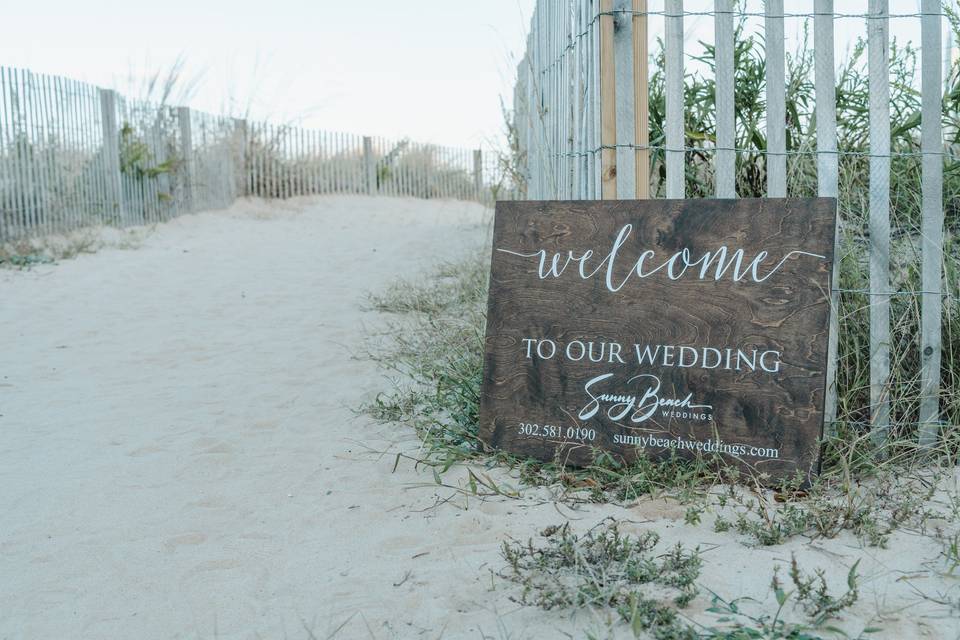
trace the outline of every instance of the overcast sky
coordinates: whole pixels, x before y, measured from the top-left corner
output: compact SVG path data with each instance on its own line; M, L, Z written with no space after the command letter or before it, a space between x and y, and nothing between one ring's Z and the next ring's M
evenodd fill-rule
M501 131L500 95L509 99L517 57L521 54L534 0L257 0L166 0L161 3L97 0L33 0L6 4L0 29L0 64L71 77L133 93L149 71L168 68L180 55L186 59L186 77L200 80L189 106L213 112L245 110L249 105L251 117L300 122L309 127L472 147L486 143ZM688 17L685 25L688 52L693 51L697 39L712 41L712 17ZM866 34L862 21L837 21L838 64L854 37ZM919 39L919 20L893 20L890 29L902 39ZM835 0L836 12L863 13L867 0ZM918 0L891 0L892 13L917 11ZM812 0L786 0L787 11L812 11ZM687 0L686 10L708 10L712 0ZM788 49L800 31L799 21L787 22ZM651 40L662 32L662 16L650 18ZM761 0L749 0L748 9L763 12ZM662 9L662 0L650 0L651 10ZM763 19L751 19L759 28Z
M534 0L273 0L269 1L169 0L159 3L94 0L35 0L5 4L0 29L0 64L70 77L123 90L152 69L168 68L181 54L187 59L187 76L203 78L190 105L214 113L226 108L231 96L241 109L253 98L252 115L280 120L297 119L313 127L475 147L500 131L499 96L510 92L514 63L510 56L521 49Z

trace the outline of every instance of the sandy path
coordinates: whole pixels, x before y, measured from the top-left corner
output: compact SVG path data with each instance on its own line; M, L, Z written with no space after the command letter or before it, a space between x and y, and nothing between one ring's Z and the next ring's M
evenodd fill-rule
M667 546L680 539L705 550L703 582L730 598L748 595L773 605L768 587L773 565L787 563L793 549L807 566L828 568L833 585L843 585L847 569L861 554L865 584L857 612L843 622L852 634L877 623L891 636L958 637L958 623L916 597L916 585L897 578L913 575L939 554L924 537L897 533L889 550L861 550L853 537L754 549L711 530L709 518L699 528L682 525L685 507L659 500L628 508L588 505L575 512L549 500L543 491L527 491L522 499L469 500L431 485L432 477L369 451L415 447L408 429L373 425L350 410L383 385L373 364L350 357L377 314L362 310L363 293L484 241L489 214L474 204L366 198L328 198L284 205L243 202L231 211L184 217L155 230L137 250L112 249L24 272L0 272L0 638L558 638L575 628L604 636L604 622L587 615L519 608L500 578L499 545L506 535L523 539L568 516L582 529L611 514L657 530ZM464 475L454 470L446 478L454 484ZM942 583L916 583L935 592ZM710 604L701 597L692 612ZM878 610L894 612L878 621Z
M381 286L393 272L412 273L483 238L487 214L480 206L451 202L328 198L303 208L243 204L232 212L185 217L160 228L136 251L112 249L28 272L0 271L0 325L3 329L3 368L0 383L0 514L0 567L1 637L201 637L305 636L300 620L314 620L318 635L371 602L369 588L404 575L375 559L435 544L417 533L384 533L405 515L385 513L403 492L385 464L352 461L360 442L378 445L350 410L379 383L371 365L351 358L367 315L360 308L363 292Z

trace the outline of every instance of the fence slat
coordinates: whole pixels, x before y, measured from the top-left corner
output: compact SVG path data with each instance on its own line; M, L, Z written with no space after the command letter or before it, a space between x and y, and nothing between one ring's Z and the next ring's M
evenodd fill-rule
M0 192L0 242L12 241L18 233L14 218L16 207L13 201L13 191L15 187L11 178L14 174L12 163L12 143L10 138L12 129L10 121L10 111L7 100L8 86L5 69L0 65L0 170L8 183Z
M612 199L617 197L617 156L615 148L617 137L616 88L614 32L613 0L601 0L600 31L600 95L601 199Z
M193 184L194 180L193 169L193 150L190 108L186 107L178 107L177 114L180 136L181 174L183 182L183 206L188 211L194 211L193 194Z
M815 92L815 111L816 123L818 196L836 198L838 194L838 174L834 47L833 0L815 0L814 6ZM839 330L839 270L841 255L840 216L838 211L830 294L831 306L830 325L828 335L828 349L824 411L825 428L828 435L835 434L838 403L836 384Z
M683 27L683 0L665 0L665 101L666 111L665 118L666 198L683 198L685 194L685 186L684 147L685 143L684 124L684 96Z
M939 433L940 412L941 322L941 278L944 217L942 203L943 175L940 86L941 88L941 24L939 0L922 0L921 37L921 89L922 213L921 231L922 263L921 362L920 403L919 419L920 423L919 444L926 447L934 445Z
M633 70L635 79L636 127L636 138L637 148L635 156L636 168L636 197L640 199L650 198L650 160L649 137L649 65L647 0L633 0L634 19Z
M767 151L766 158L767 180L767 196L772 197L787 197L786 170L786 128L785 83L784 19L783 0L765 0L765 53L766 61L765 74L767 118Z
M633 0L614 0L614 39L615 69L616 125L616 196L621 199L631 199L637 196L636 177L636 137L634 67Z
M714 20L715 24L716 84L716 106L717 134L715 164L716 169L715 182L715 193L718 198L736 198L735 168L734 57L734 41L733 0L715 0Z
M870 0L868 24L869 122L870 173L869 186L870 340L870 374L871 438L876 445L886 440L890 419L890 299L889 295L890 245L890 141L888 36L889 22L888 0Z

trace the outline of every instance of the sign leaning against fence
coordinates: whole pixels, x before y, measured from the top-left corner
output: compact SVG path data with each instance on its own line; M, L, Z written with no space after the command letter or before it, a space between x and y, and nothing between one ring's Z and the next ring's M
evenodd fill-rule
M597 450L606 450L627 461L643 456L722 454L732 462L775 479L801 473L808 477L819 472L819 439L822 433L836 202L833 198L790 199L497 202L481 400L480 435L486 444L521 454L579 464L589 463Z

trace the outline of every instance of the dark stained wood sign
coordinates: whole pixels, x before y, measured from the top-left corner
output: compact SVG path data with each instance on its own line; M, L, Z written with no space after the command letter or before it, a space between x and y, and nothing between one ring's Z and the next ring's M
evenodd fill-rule
M497 202L481 400L480 433L485 443L511 452L581 465L589 463L597 450L606 450L629 461L639 456L721 454L734 463L777 479L801 472L808 477L818 472L822 429L836 202L832 199L787 199Z

